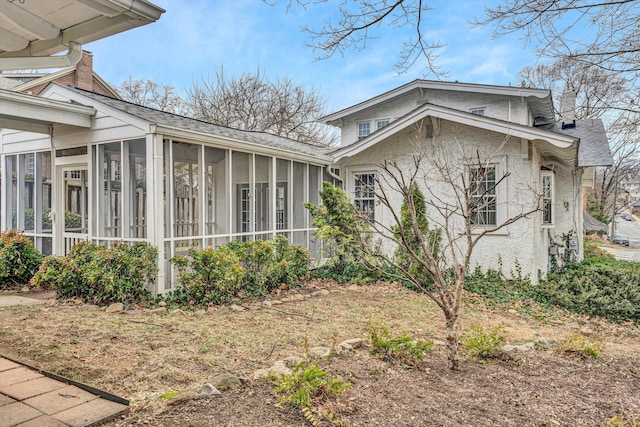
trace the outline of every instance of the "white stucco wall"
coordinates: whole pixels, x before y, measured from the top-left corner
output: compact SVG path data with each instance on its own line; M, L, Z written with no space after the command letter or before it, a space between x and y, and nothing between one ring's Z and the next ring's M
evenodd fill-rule
M353 172L373 170L383 161L397 161L404 173L408 173L412 169L411 158L414 153L421 152L426 154L419 177L419 183L427 199L437 200L429 195L429 191L453 203L453 190L444 184L435 181L433 159L443 161L462 175L464 168L465 160L475 157L476 150L480 150L480 158L485 159L492 153L493 160L504 167L504 173L508 174L498 191L498 209L503 211L502 221L531 210L540 192L540 175L541 157L537 152L533 143L515 138L505 139L504 135L443 120L441 124L441 136L432 139L423 137L419 142L412 130L405 130L351 158L344 158L339 164L344 170L346 189L353 196ZM555 235L575 228L575 211L580 212L580 201L574 195L571 168L556 166L556 225L549 229L542 227L542 212L536 212L492 234L484 236L475 248L470 267L476 267L500 269L508 276L515 274L519 268L535 282L540 274L546 273L548 261L548 234ZM437 213L435 208L427 206L431 226L444 227L444 220ZM378 204L375 217L387 225L391 225L392 215ZM402 201L399 195L395 193L393 205L399 210ZM462 232L461 223L456 226ZM569 210L564 208L567 201Z

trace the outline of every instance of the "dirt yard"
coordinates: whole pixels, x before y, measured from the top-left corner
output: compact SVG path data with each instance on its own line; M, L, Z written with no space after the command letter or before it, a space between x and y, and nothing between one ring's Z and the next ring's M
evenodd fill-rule
M306 347L334 345L346 339L364 337L364 329L369 321L380 321L396 333L406 332L413 338L430 338L437 343L418 368L408 369L388 364L370 356L366 347L332 357L327 367L331 373L340 375L350 386L340 401L313 408L315 412L330 411L346 426L604 426L609 419L624 412L626 418L640 417L640 332L635 325L617 325L586 318L521 313L519 306L491 308L477 298L468 298L463 317L463 329L475 324L489 328L501 324L509 344L520 344L544 337L551 342L551 349L514 354L488 362L463 360L460 372L447 371L443 345L443 319L436 306L426 298L395 285L341 286L326 282L314 282L306 289L288 291L268 298L283 303L267 308L247 303L241 308L220 307L197 311L156 308L129 307L121 312L108 313L102 308L71 301L0 309L0 353L53 372L109 391L132 400L131 414L106 424L111 427L134 425L167 426L309 426L300 409L279 401L272 384L264 380L251 380L253 372L289 355L304 355ZM186 390L226 371L249 379L241 389L168 407L160 397L164 393ZM604 346L604 356L598 361L584 361L556 353L552 344L575 332L598 338Z

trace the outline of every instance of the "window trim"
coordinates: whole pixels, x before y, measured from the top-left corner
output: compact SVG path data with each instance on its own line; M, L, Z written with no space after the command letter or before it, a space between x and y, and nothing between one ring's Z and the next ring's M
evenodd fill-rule
M372 132L371 131L371 121L369 120L367 121L358 121L356 126L357 136L358 140L368 137ZM360 126L363 125L368 125L369 131L366 135L362 135L360 131Z
M494 156L488 161L481 166L495 167L496 181L500 181L495 190L496 206L496 223L487 225L479 224L472 224L472 228L480 230L494 228L499 226L504 223L507 217L509 204L508 197L509 176L504 177L507 170L507 155L501 155L499 156ZM472 161L468 161L466 165L466 174L468 181L470 178L470 170L480 166ZM503 228L490 233L497 235L508 235L507 228Z
M555 180L555 173L551 170L542 170L540 174L540 182L542 202L543 203L542 210L542 228L551 228L555 226L556 220L556 208L555 204L556 200L555 189L556 191ZM545 221L545 209L546 211L545 199L549 199L550 215L550 221L548 222ZM550 180L549 196L545 198L545 191L544 184L545 178L549 178Z
M379 130L387 126L391 123L391 119L389 118L382 118L380 119L376 119L375 122L375 130ZM385 123L384 125L380 126L380 123Z
M348 178L346 184L346 189L350 199L357 209L356 198L356 175L372 174L376 180L377 180L380 175L380 171L377 167L370 165L359 165L361 166L348 167L346 175ZM383 217L382 211L379 207L377 198L374 193L373 198L373 220L378 222L382 221ZM357 210L361 213L360 209Z

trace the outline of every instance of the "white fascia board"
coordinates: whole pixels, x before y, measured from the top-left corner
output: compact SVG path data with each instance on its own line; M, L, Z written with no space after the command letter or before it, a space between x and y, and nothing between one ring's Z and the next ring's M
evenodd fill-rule
M23 94L6 91L0 91L0 117L12 121L13 125L22 122L28 123L51 124L63 124L80 127L91 128L91 121L96 112L94 108Z
M415 80L411 82L392 90L352 106L320 118L319 121L329 125L342 118L378 104L383 103L415 89L431 89L468 92L523 97L528 97L532 96L543 99L551 95L550 90L505 86L500 86L477 84L449 82L444 82L425 80Z
M571 147L577 140L576 138L509 122L429 104L426 104L386 126L363 139L330 153L336 162L343 158L355 155L373 146L397 132L428 116L434 117L515 137L534 141L539 140L548 142L554 146L562 149Z
M158 133L168 138L174 138L181 141L186 142L206 143L233 150L253 153L261 155L272 156L290 160L294 160L319 165L328 166L333 162L333 158L328 155L318 153L313 155L285 149L277 148L265 145L207 133L189 130L159 124L150 126L149 133Z

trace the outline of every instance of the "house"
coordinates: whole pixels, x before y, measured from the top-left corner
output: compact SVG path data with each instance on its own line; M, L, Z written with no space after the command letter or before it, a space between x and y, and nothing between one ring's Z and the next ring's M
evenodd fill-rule
M435 159L451 173L456 167L460 177L480 176L479 188L487 189L479 198L471 220L476 231L499 228L483 237L475 250L470 266L500 269L506 274L519 271L535 280L558 262L566 249L576 260L583 257L582 186L593 186L595 167L612 165L612 157L602 122L598 120L576 121L572 119L556 122L550 91L517 87L417 80L324 117L323 122L341 130L341 146L333 152L331 170L340 175L347 191L364 214L387 226L393 225L391 214L378 203L373 187L385 184L381 162L395 160L404 172L412 169L411 158L417 153L426 156L419 182L428 199L436 201L441 210L432 209L427 213L433 226L462 227L452 219L451 210L456 204L455 195L436 173ZM524 218L500 228L510 218L532 211Z
M216 247L234 239L269 239L276 235L286 235L291 242L301 244L310 249L313 256L319 257L319 243L314 237L305 202L318 203L322 180L332 178L325 173L332 160L327 149L261 132L237 130L167 113L80 89L51 83L38 95L42 102L55 102L76 106L86 123L57 125L52 134L5 129L0 132L2 155L0 229L21 228L45 254L66 254L77 241L89 240L106 245L146 241L158 248L160 270L154 291L162 294L175 286L173 266L168 260L192 248Z

